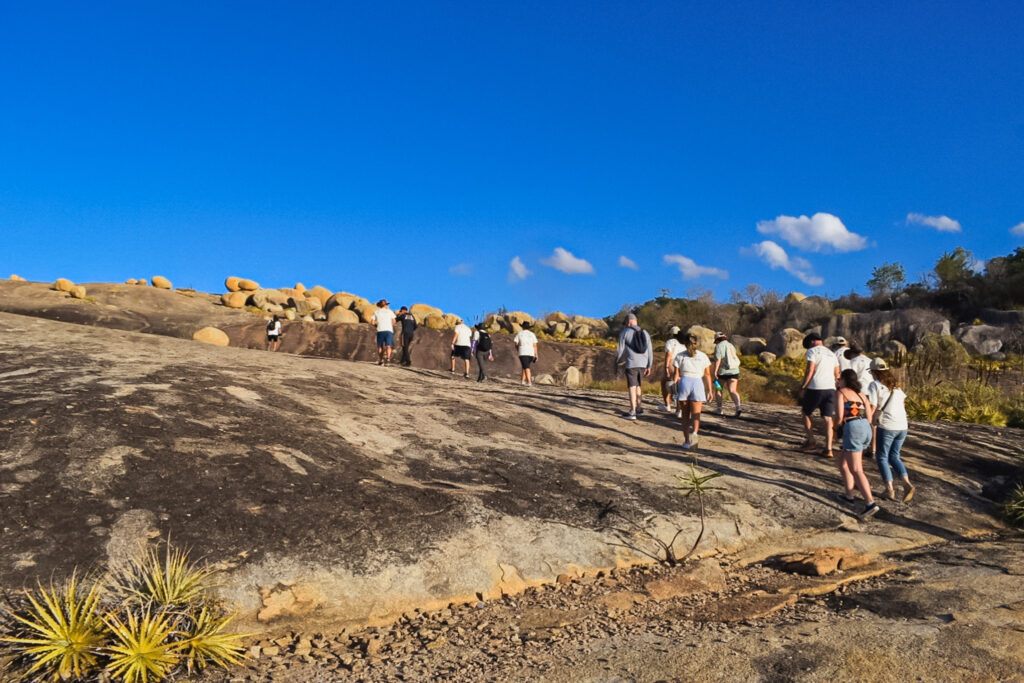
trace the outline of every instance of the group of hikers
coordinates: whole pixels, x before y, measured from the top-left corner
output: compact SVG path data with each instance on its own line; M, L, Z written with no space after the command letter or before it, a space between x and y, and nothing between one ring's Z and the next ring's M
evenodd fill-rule
M822 418L825 437L824 457L835 458L833 444L838 434L841 442L837 464L844 487L842 500L853 504L858 490L865 501L860 517L869 517L880 511L863 468L864 452L875 457L888 500L896 500L894 474L902 479L902 501L909 502L916 493L900 454L908 429L905 396L896 375L882 358L869 359L859 347L849 345L844 337L833 338L831 347L825 347L821 335L812 331L804 339L806 366L799 397L804 423L803 452L818 452L821 447L815 440L812 417L817 410ZM733 401L736 417L743 415L738 388L740 373L739 354L724 332L715 332L712 358L699 349L700 337L674 326L665 345L661 409L670 413L674 406L684 434L684 450L698 447L701 417L703 407L712 397L716 403L715 414L722 415L724 395L728 393ZM651 335L639 326L636 315L630 313L619 337L616 358L625 368L629 406L625 419L636 420L642 413L642 378L650 376L655 362Z
M840 336L827 348L821 336L813 331L804 337L806 368L799 396L804 423L804 442L800 449L835 459L844 484L843 500L853 504L857 490L866 502L861 517L873 516L879 509L863 467L863 453L874 454L889 500L896 500L894 474L902 478L903 502L909 502L916 492L900 456L908 428L904 394L896 375L881 358L872 359ZM712 357L701 350L698 335L672 327L665 345L660 410L677 414L684 436L683 449L693 449L699 446L701 414L706 403L715 400L714 414L723 415L725 394L731 398L737 419L743 414L739 392L740 362L737 350L724 332L715 332ZM636 314L630 313L618 338L615 364L624 366L629 401L628 420L635 420L643 414L641 382L652 374L655 358L651 334L639 326ZM410 348L418 323L406 306L393 313L386 298L378 301L371 321L376 326L377 365L391 365L396 323L401 328L402 366L411 366ZM463 365L463 377L469 379L471 358L477 359L478 383L486 380L486 363L494 361L492 339L483 322L472 328L457 318L450 344L450 373L454 378L459 360ZM522 385L533 385L532 368L538 357L538 340L527 320L512 339L520 359ZM281 320L275 315L267 326L268 348L276 350L282 334ZM824 448L815 441L812 417L817 410L823 420ZM833 444L840 437L839 458L835 458Z

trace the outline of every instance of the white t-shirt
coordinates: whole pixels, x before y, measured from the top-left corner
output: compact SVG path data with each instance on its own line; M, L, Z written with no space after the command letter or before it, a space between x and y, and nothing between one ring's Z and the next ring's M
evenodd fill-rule
M535 356L534 344L537 344L537 338L533 332L528 330L522 330L516 334L513 340L518 348L518 355L523 356Z
M472 329L463 323L458 323L454 329L455 341L455 346L471 346Z
M871 359L863 353L848 361L849 367L856 372L863 391L874 381L873 377L870 371Z
M670 338L666 341L665 350L671 363L678 352L684 348L683 344L674 338Z
M379 308L374 312L372 320L376 323L376 328L378 332L393 332L394 324L396 317L395 313L388 308Z
M740 370L739 359L734 346L727 340L723 340L715 345L714 354L716 361L721 360L718 372L719 375L738 375Z
M682 377L698 378L703 376L707 368L711 366L711 361L705 353L699 350L692 356L688 352L684 347L674 358L673 365L680 369Z
M280 336L282 331L282 324L280 320L278 320L273 322L273 324L268 330L268 335Z
M851 361L845 358L845 351L850 347L844 346L837 349L834 353L835 357L841 372L851 367Z
M836 355L826 347L820 345L809 348L806 355L807 363L815 363L816 367L807 388L813 390L836 390L835 369L838 363Z
M899 431L908 429L909 425L905 406L906 394L900 389L890 390L880 382L874 381L870 387L871 391L868 394L869 400L880 412L884 405L886 409L879 413L878 424L880 428L892 431Z

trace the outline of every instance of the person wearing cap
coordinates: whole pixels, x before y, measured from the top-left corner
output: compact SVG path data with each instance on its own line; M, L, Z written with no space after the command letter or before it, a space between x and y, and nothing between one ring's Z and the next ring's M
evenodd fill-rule
M850 368L850 364L845 354L849 347L848 342L843 336L836 336L832 341L830 348L835 354L839 368L840 373L845 370Z
M389 303L386 299L382 299L376 303L377 307L373 314L372 321L376 326L377 332L376 336L378 355L378 365L390 365L392 352L394 325L396 314L388 308Z
M735 410L735 417L740 417L742 413L740 396L738 392L738 382L740 374L740 368L739 357L734 345L728 341L726 334L720 331L715 334L714 364L711 375L716 377L720 386L716 388L715 395L717 403L716 414L722 416L724 392L728 391L734 404Z
M410 346L412 342L418 325L416 320L406 306L402 306L399 310L396 320L401 324L402 350L401 365L407 367L411 365L411 351Z
M642 414L642 378L650 375L653 364L653 352L651 339L649 333L640 327L635 313L628 313L626 324L619 336L616 353L616 363L624 362L630 409L625 415L626 419L635 420Z
M836 355L823 345L822 337L818 333L812 332L804 337L803 346L807 349L806 358L807 365L801 388L801 407L804 420L805 440L801 447L803 452L812 452L818 449L813 436L813 426L812 415L817 409L824 421L825 443L826 447L824 453L825 457L834 457L832 446L834 434L833 418L836 411L836 389L840 372Z
M663 403L659 408L665 412L671 412L676 388L673 378L674 374L674 367L673 363L675 355L684 347L677 337L680 332L679 326L672 326L669 330L669 337L665 344L664 377L662 381L662 391Z
M521 380L521 384L525 386L532 386L532 372L531 367L537 360L539 353L538 349L539 345L537 337L531 330L532 324L527 320L522 323L522 329L514 336L513 341L518 353L522 369Z
M873 422L876 427L875 450L876 463L886 488L885 496L890 500L897 500L893 485L894 473L901 477L903 492L903 502L909 502L917 490L910 481L907 470L900 457L902 448L907 436L909 425L905 406L906 396L895 374L888 366L884 359L878 358L871 362L871 372L875 379L869 387L868 396L869 400L875 407L875 418Z
M455 374L456 359L461 359L464 361L465 369L463 377L468 379L469 374L472 346L472 329L464 323L461 319L457 319L453 334L451 345L450 367L451 375Z
M849 368L853 370L857 373L858 379L862 387L867 388L873 380L870 370L872 360L863 351L855 342L843 352L844 359L848 362Z

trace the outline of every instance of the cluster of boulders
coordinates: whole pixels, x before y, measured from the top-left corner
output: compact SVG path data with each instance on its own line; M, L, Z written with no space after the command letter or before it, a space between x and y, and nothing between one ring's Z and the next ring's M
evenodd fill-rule
M71 297L77 299L85 299L87 295L86 288L81 285L77 285L67 278L58 278L53 285L53 289L59 292L65 292Z
M221 302L225 307L239 309L247 308L265 314L278 314L289 320L300 320L308 322L322 321L345 324L370 323L377 306L364 297L344 291L334 292L319 285L307 289L302 283L296 283L294 287L263 288L254 280L232 276L225 280L226 291L221 297ZM426 304L418 303L411 306L410 311L420 325L432 329L453 329L460 317Z
M566 338L579 339L589 337L606 337L609 333L609 325L603 320L576 315L572 316L559 312L554 312L542 317L535 318L527 313L516 311L512 312L489 314L484 321L485 328L492 333L502 332L517 333L523 329L523 324L528 322L533 330L547 333L557 338Z
M170 280L165 277L157 275L148 280L145 278L130 278L125 280L125 284L137 286L152 286L159 289L172 289L172 284Z

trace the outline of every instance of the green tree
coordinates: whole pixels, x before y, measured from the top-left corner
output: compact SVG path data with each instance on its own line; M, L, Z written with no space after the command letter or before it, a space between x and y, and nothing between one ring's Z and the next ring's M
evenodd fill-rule
M974 262L973 253L959 246L952 252L944 253L937 262L934 269L938 282L939 289L945 290L962 289L974 272L972 266Z
M904 268L901 263L894 262L875 267L872 272L872 277L866 283L868 288L875 297L890 297L890 303L892 295L902 290L906 283L906 277Z

